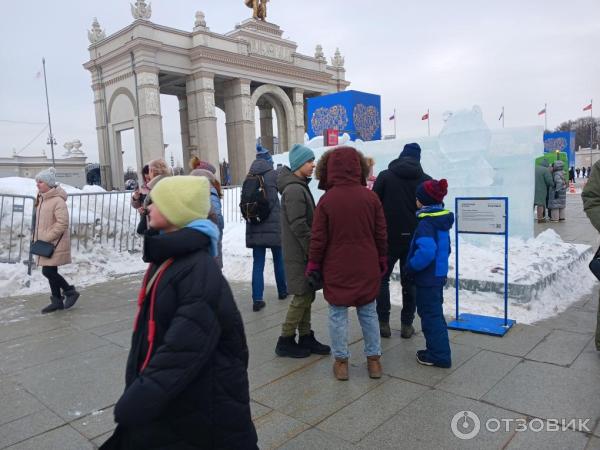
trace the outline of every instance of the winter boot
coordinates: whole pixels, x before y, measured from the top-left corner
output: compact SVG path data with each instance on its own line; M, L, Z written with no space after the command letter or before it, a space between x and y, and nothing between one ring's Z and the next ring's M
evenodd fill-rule
M335 358L333 368L333 372L336 379L340 381L345 381L349 379L348 368L348 359L344 358Z
M379 324L380 332L380 336L384 338L390 338L391 336L391 331L390 327L389 322L384 322L380 321Z
M281 357L304 358L310 356L311 353L309 349L298 345L295 340L295 336L280 336L277 343L275 351L276 354Z
M65 302L64 303L64 309L68 309L74 306L80 295L80 293L76 290L74 286L72 286L68 289L63 291L66 298Z
M412 336L415 332L413 325L411 325L401 324L401 337L405 339L408 339L412 337Z
M254 301L253 304L253 311L256 312L260 311L262 309L266 306L265 302L261 300L257 301Z
M374 379L378 379L382 377L382 367L380 361L380 355L376 355L372 356L367 356L367 365L369 377Z
M331 351L330 346L318 342L314 336L314 331L311 330L308 335L299 336L298 345L300 347L308 349L311 353L321 355L329 355Z
M59 310L63 310L64 308L63 301L62 297L50 296L51 304L42 309L41 313L44 314L53 312Z

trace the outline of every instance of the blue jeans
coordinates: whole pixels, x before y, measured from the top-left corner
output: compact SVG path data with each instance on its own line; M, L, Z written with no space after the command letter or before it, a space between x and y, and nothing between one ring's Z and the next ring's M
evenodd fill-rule
M254 247L253 252L252 292L252 297L254 302L263 300L264 284L264 271L266 251L267 247ZM278 294L281 296L287 295L287 286L282 251L281 247L272 247L271 250L273 257L273 262Z
M344 359L349 358L350 354L348 348L348 307L344 307L329 305L329 329L332 347L332 351L335 358ZM370 356L381 355L381 346L379 324L376 309L376 302L374 301L365 305L356 308L364 339L364 352L366 356Z
M443 287L416 287L416 294L417 311L421 319L421 326L426 342L427 351L433 362L444 364L451 364L451 353L446 322L443 313Z

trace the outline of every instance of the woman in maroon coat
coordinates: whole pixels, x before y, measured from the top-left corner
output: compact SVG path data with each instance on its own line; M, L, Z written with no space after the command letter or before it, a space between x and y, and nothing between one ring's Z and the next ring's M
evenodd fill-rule
M356 307L364 338L369 375L375 379L381 376L380 356L381 352L378 320L376 312L375 299L379 291L381 276L387 269L387 239L385 218L381 204L376 194L366 188L366 175L363 168L368 167L361 153L350 147L340 147L327 154L326 180L320 180L327 189L316 208L312 228L309 258L307 273L318 271L322 273L325 299L329 304L329 327L333 352L335 357L334 376L340 380L348 380L348 307Z

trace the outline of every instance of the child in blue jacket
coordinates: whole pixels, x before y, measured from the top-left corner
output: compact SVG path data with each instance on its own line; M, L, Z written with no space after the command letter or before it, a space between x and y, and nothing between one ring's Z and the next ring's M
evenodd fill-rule
M443 208L443 199L447 192L448 183L444 178L440 180L428 180L422 183L417 187L416 196L418 224L413 237L407 259L407 273L415 280L417 311L421 319L422 330L426 340L426 350L421 350L416 353L417 360L420 364L445 368L451 367L451 353L446 322L443 313L443 289L447 281L448 263L450 252L450 236L449 231L452 227L454 222L454 214Z

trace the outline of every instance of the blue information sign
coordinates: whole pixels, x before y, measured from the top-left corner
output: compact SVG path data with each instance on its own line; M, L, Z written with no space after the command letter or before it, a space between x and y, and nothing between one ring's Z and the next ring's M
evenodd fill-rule
M448 324L448 329L464 330L497 336L504 336L516 321L508 319L508 197L488 197L484 198L476 197L472 198L456 197L455 202L456 223L455 230L455 279L456 301L456 319ZM460 289L459 276L459 234L476 234L503 235L505 239L504 262L504 319L500 318L471 314L459 314L459 293Z

